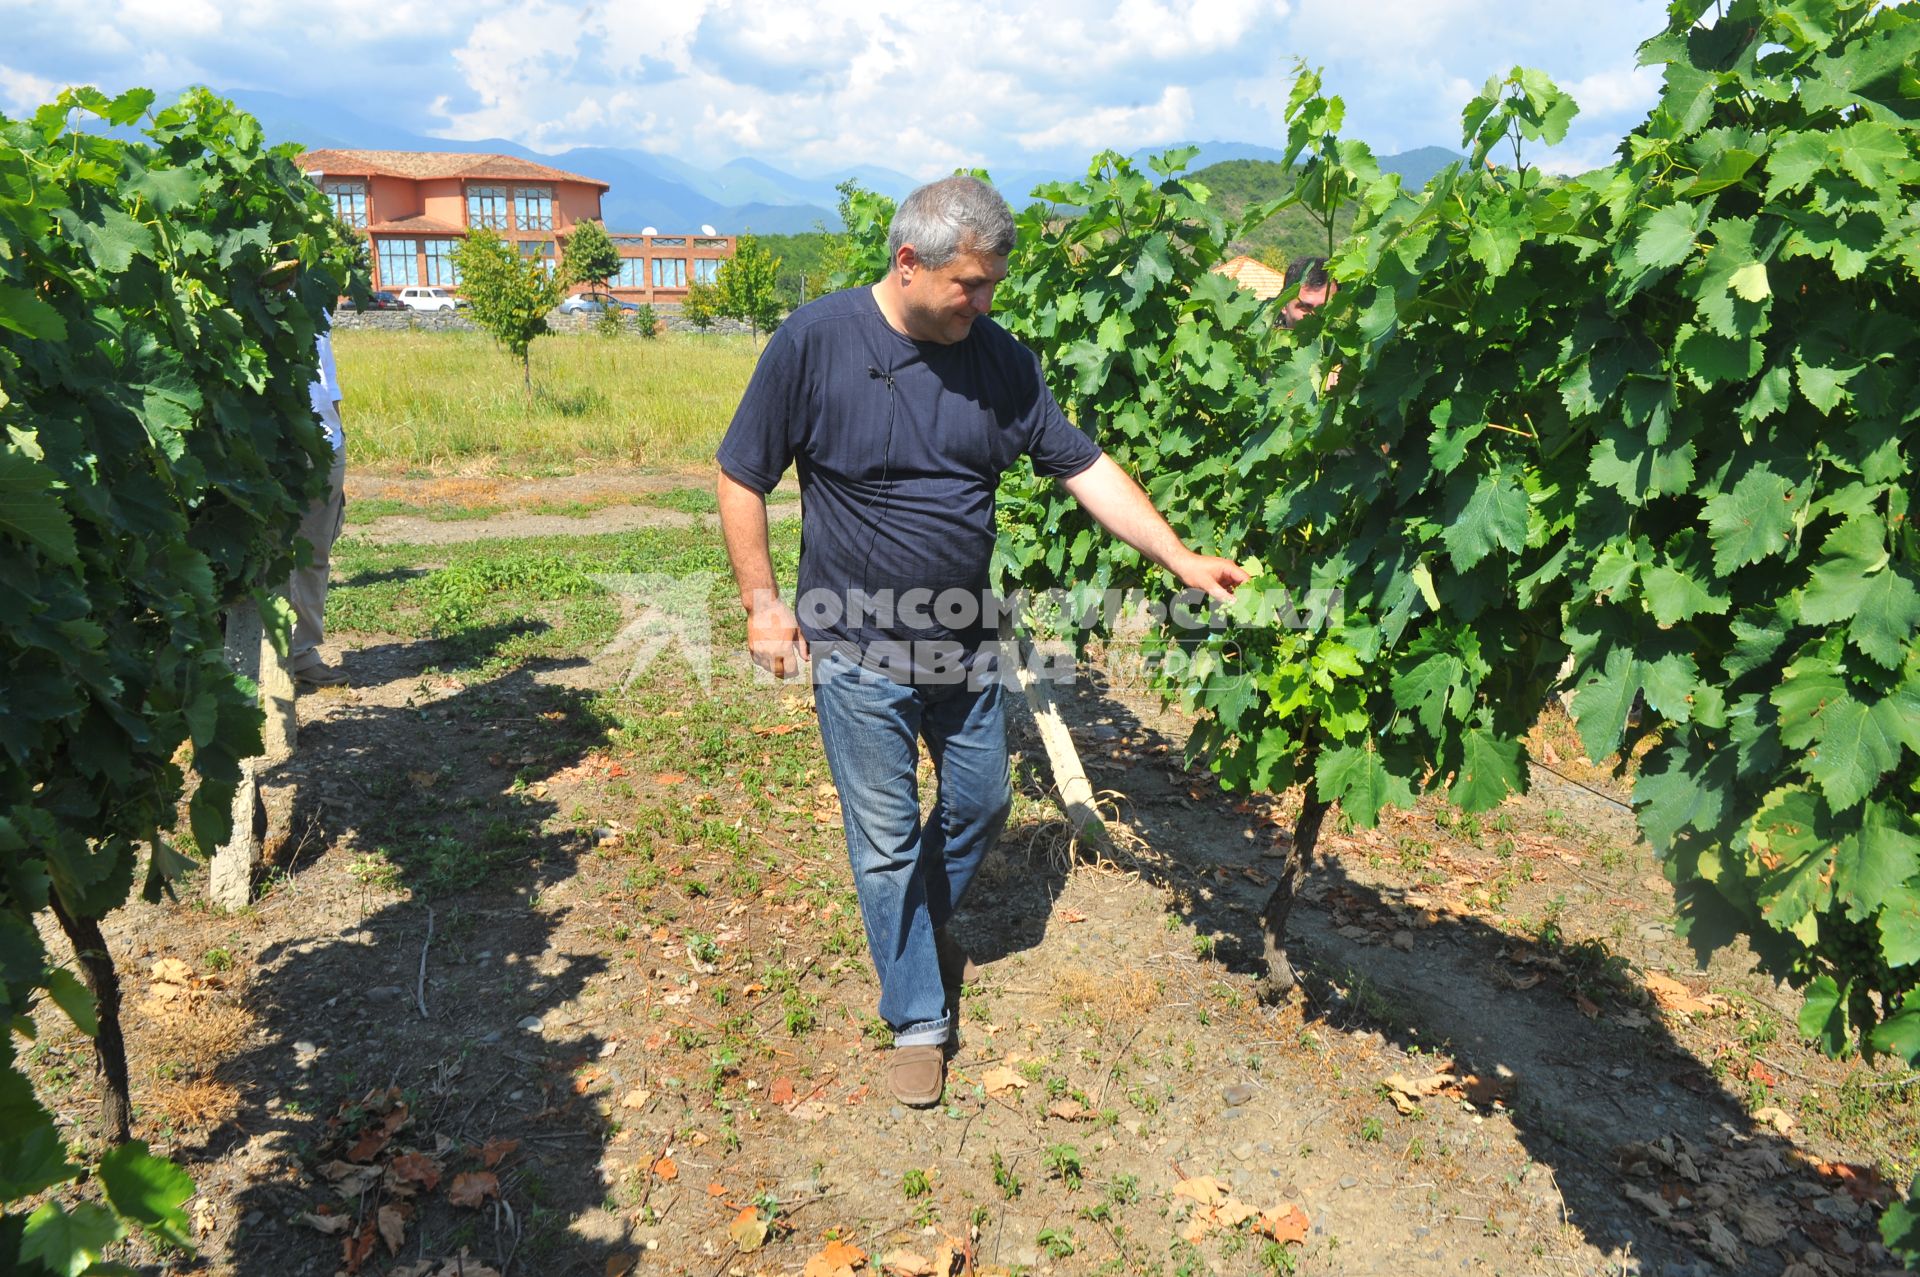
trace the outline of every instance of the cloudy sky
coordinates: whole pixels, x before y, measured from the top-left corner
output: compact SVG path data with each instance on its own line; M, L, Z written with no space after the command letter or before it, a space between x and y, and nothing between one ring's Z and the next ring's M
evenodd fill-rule
M506 137L545 152L581 145L632 146L707 166L741 155L807 174L868 162L926 177L970 164L1007 168L1082 164L1091 153L1191 139L1283 144L1282 112L1297 58L1324 68L1327 88L1347 100L1347 131L1386 153L1427 145L1459 147L1459 109L1488 76L1519 64L1543 68L1583 106L1569 141L1546 158L1549 167L1575 171L1600 162L1654 100L1659 77L1634 67L1636 45L1662 27L1661 0L1564 7L1532 0L984 0L962 5L945 0L685 0L612 3L524 0L0 0L0 111L17 115L69 82L174 89L193 83L337 99L357 113L444 138Z

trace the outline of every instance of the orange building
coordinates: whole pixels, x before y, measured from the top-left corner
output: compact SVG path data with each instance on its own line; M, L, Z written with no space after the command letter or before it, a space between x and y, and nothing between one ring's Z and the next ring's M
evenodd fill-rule
M411 285L432 285L457 290L459 281L452 257L453 245L473 227L488 227L551 270L563 260L568 233L579 220L600 220L605 182L514 157L492 154L327 149L304 152L295 162L316 179L343 221L368 236L374 288L394 290ZM719 263L733 255L734 237L610 233L622 255L622 267L610 281L615 295L634 301L674 301L683 298L691 281L713 282Z

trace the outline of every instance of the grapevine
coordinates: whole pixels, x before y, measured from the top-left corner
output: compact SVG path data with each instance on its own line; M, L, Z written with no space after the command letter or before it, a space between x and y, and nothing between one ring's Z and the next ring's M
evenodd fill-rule
M27 1273L104 1271L100 1255L135 1226L184 1247L187 1176L131 1141L117 980L98 920L128 899L138 876L150 900L193 863L167 841L186 783L183 758L199 780L188 807L194 841L208 850L224 842L241 760L259 750L262 717L251 689L222 662L221 609L251 596L286 629L274 591L294 563L294 534L303 508L326 487L329 447L308 403L317 325L344 285L356 248L284 147L268 150L256 121L202 90L156 112L145 89L114 97L79 88L22 121L0 120L0 591L0 963L0 995L12 1028L0 1052L0 1268ZM104 1127L114 1146L90 1166L105 1199L69 1207L50 1198L23 1216L14 1207L82 1175L20 1069L15 1036L33 1034L32 1008L46 997L94 1040L105 1076ZM50 911L73 944L80 976L53 961L34 922ZM124 141L69 126L83 112L124 132L144 124L144 140Z

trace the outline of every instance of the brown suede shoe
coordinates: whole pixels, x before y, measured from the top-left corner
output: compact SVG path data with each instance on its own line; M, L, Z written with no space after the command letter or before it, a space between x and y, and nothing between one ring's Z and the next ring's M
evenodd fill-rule
M944 984L951 988L956 988L979 981L984 971L943 928L935 931L934 935L939 967Z
M944 1091L945 1053L943 1044L921 1044L893 1048L886 1067L887 1084L893 1096L903 1104L918 1108L930 1107L938 1103Z

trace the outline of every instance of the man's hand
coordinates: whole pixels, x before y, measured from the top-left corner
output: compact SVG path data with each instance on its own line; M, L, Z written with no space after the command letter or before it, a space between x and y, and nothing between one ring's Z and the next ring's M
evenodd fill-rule
M783 601L775 598L757 603L749 613L748 628L748 646L754 663L781 679L794 677L801 673L809 656L807 642L799 630L795 616Z
M1230 600L1236 587L1250 578L1250 573L1231 560L1214 556L1190 554L1188 558L1173 565L1177 576L1184 585L1203 590L1216 600L1223 602Z

